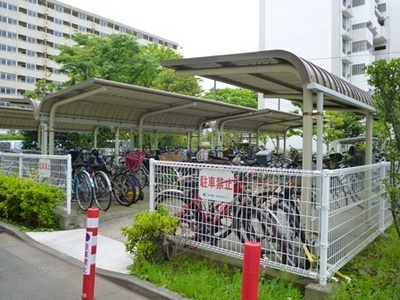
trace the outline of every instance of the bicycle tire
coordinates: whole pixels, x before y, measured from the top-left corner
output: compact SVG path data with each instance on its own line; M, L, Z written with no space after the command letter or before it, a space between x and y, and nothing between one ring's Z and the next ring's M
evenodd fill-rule
M15 175L19 176L20 168L20 164L18 163L12 163L8 168L6 172L7 177L8 176L12 176ZM22 176L24 177L26 167L27 166L23 165Z
M298 209L289 204L287 204L286 199L281 199L277 202L271 207L271 211L274 212L274 216L277 220L277 222L282 230L283 236L287 242L287 263L292 266L301 268L305 269L309 269L311 265L303 248L303 244L307 245L307 241L306 239L304 230L302 228L300 220L300 214Z
M195 206L189 207L188 199L181 193L172 191L170 192L166 192L158 195L155 201L155 209L158 210L160 206L169 211L170 216L174 217L179 218L178 227L175 233L175 236L186 239L199 241L201 229L200 231L201 226L199 226L199 217L198 212Z
M114 196L118 203L124 206L128 206L132 205L134 200L135 200L136 194L136 188L133 182L132 181L131 177L126 174L122 173L118 173L112 177L111 184L112 182L112 189Z
M92 206L93 202L93 192L92 183L91 185L92 180L89 175L85 172L79 172L76 176L77 181L75 187L75 194L77 201L79 207L84 211L86 211Z
M266 208L261 209L254 206L242 207L238 208L237 215L241 228L243 228L245 233L242 237L242 242L255 241L261 245L261 257L270 261L281 263L285 265L288 263L287 242L279 223L273 212Z
M95 201L98 208L103 211L107 211L110 208L112 200L112 191L111 184L107 175L107 174L102 171L96 171L94 174L93 178L94 182L94 191Z
M135 191L134 196L132 201L132 205L133 204L137 202L141 199L143 199L143 192L140 183L138 179L135 175L131 174L128 174L132 182L135 187Z
M350 198L353 202L358 204L356 205L362 209L364 209L364 206L360 204L363 200L360 196L364 188L363 185L363 176L359 174L351 173L353 174L344 175L342 179L343 185L346 195L347 195L345 199ZM348 204L348 200L347 203L345 204Z
M140 168L139 168L135 174L135 175L137 178L139 180L141 189L143 189L147 186L149 185L149 178L148 171L144 165L142 164Z
M231 234L233 230L235 225L234 216L234 209L232 203L222 203L218 204L213 213L215 216L211 225L210 236L211 234L211 245L216 246L220 240L227 238Z

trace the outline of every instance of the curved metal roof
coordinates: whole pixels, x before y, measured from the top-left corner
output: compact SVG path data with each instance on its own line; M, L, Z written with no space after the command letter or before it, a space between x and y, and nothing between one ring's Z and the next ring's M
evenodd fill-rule
M20 98L3 98L3 96L0 100L9 104L6 106L0 106L0 128L4 129L27 130L38 130L39 122L35 117L38 113L39 101Z
M336 76L320 67L285 50L270 50L257 52L216 56L162 61L162 66L174 69L177 75L196 75L262 93L267 98L284 98L290 100L303 101L303 87L305 86L314 93L321 90L324 92L324 108L332 110L348 109L374 111L372 98L369 93ZM316 98L313 103L316 105Z
M208 127L211 121L217 121L224 124L225 130L256 131L259 127L263 132L267 123L271 132L284 133L289 126L296 126L301 124L301 116L295 115L289 113L270 110L259 110L236 105L226 104L221 102L146 88L102 79L92 79L67 88L47 96L42 101L39 108L41 120L48 122L53 108L55 122L54 131L92 131L99 126L115 126L127 131L131 129L138 131L142 122L144 132L177 133L181 134L187 132L198 132L199 128Z

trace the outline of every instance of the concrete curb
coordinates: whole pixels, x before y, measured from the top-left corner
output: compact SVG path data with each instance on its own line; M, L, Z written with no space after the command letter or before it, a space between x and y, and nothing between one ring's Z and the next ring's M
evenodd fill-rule
M155 285L149 282L141 280L136 277L107 270L96 268L96 274L113 282L151 299L166 300L188 300L177 293L176 293ZM75 266L83 268L83 262L51 248L36 241L13 225L8 224L0 221L0 230L21 240L36 248Z

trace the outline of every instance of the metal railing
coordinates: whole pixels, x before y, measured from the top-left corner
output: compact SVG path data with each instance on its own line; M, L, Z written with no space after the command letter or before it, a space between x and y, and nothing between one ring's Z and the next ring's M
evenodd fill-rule
M70 155L51 155L31 154L19 153L21 154L5 153L0 153L0 174L11 176L16 174L20 177L29 178L37 182L44 182L58 187L64 191L66 196L63 205L67 214L71 214L71 176L72 172L71 157Z
M389 163L382 163L366 166L334 170L312 171L226 165L160 161L150 160L150 210L155 210L161 204L180 218L180 228L174 237L196 247L242 259L244 242L254 240L262 244L261 265L318 280L324 286L328 279L389 227L392 222L388 204L382 195L384 191L383 179L386 178ZM306 254L308 250L317 260L311 263Z

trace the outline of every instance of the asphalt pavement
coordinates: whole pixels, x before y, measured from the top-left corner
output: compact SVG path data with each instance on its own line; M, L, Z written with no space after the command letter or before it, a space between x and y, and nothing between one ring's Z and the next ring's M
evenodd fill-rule
M82 295L83 275L86 226L86 214L74 208L73 213L77 215L80 228L68 230L41 232L22 232L16 227L0 221L0 300L19 300L28 299L33 300L62 299L81 299ZM127 208L114 202L108 212L100 212L97 243L95 287L94 295L96 300L117 299L161 299L185 299L178 294L139 279L128 274L128 266L133 262L130 254L125 251L125 238L122 234L121 226L128 226L132 223L134 214L149 207L148 200L143 200Z

